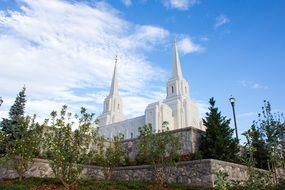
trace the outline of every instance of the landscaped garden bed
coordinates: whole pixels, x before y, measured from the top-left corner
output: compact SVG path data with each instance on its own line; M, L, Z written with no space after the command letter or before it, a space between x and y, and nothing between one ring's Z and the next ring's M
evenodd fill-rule
M135 190L148 190L146 189L153 190L155 189L160 190L174 190L178 189L183 190L211 190L214 188L209 188L193 186L188 185L176 184L168 184L161 186L155 183L151 182L137 182L139 181L133 182L128 181L106 180L100 180L91 179L87 180L82 180L75 186L71 189L78 190ZM52 178L29 178L22 181L7 179L0 181L0 189L3 190L57 190L64 189L64 187L60 181L56 179Z

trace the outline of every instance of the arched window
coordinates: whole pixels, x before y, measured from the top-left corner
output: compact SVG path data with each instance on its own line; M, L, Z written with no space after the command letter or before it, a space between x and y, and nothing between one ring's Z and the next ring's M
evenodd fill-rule
M172 95L174 92L174 86L171 86Z
M114 100L113 104L114 103L113 107L114 111L116 108L116 100Z

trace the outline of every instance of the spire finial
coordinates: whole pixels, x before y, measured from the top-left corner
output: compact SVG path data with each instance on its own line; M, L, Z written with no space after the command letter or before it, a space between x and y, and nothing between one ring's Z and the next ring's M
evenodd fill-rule
M118 62L118 55L116 53L115 58L115 64L119 63Z

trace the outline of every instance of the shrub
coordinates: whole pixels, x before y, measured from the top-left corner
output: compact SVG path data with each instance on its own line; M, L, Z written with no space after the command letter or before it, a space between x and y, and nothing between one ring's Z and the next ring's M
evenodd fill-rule
M19 117L17 123L17 135L16 133L15 135L13 130L12 133L14 138L7 142L6 149L6 164L10 167L16 170L19 176L19 177L21 181L25 173L32 165L32 159L34 158L39 147L39 143L40 141L39 136L41 130L41 126L37 123L35 123L35 117L36 116L32 117L26 116L28 117Z
M151 125L146 125L139 129L140 134L138 138L137 150L138 152L137 157L140 162L145 162L152 165L154 169L156 180L161 184L166 183L166 176L169 171L170 173L170 166L174 166L175 162L179 157L178 151L180 148L181 144L179 140L179 137L169 133L168 124L167 122L164 122L162 126L162 130L156 132L155 134L152 129Z
M97 143L97 151L95 151L95 163L99 165L104 167L104 175L106 179L110 179L112 175L113 168L119 166L125 165L126 163L126 155L125 150L122 143L120 142L123 140L123 136L124 135L120 134L116 136L111 140L107 141L106 139L102 137L98 138Z
M48 133L45 134L46 136L45 140L46 146L52 155L50 163L53 171L55 175L63 184L66 188L70 188L72 186L76 184L84 168L82 164L86 164L90 163L91 159L89 152L89 146L92 138L91 133L91 129L90 127L93 121L94 114L89 114L85 108L81 108L80 116L75 115L74 118L78 123L78 128L74 131L72 131L72 126L75 124L72 121L72 114L67 112L67 106L63 106L61 110L59 116L55 110L51 114L51 124L52 130ZM47 125L49 121L47 119L45 125Z

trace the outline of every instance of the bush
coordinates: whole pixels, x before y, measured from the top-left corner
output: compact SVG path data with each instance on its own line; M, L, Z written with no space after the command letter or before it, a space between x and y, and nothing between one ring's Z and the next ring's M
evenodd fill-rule
M274 187L274 190L284 190L285 188L285 179L284 178L280 180L279 179L279 183Z
M15 135L13 130L12 132L14 139L12 139L7 143L6 148L6 160L7 158L6 164L10 167L16 170L19 176L19 177L21 181L25 173L32 165L32 159L34 158L39 147L40 140L39 136L41 130L41 126L37 123L35 121L35 116L33 117L26 116L28 117L19 117L17 121L17 126L14 127L18 129L16 134Z
M181 146L180 140L179 142L179 137L169 133L168 126L167 128L168 123L164 122L162 126L162 130L155 133L152 129L151 125L146 125L139 129L140 134L138 138L137 150L138 152L137 157L140 162L145 162L152 165L154 169L156 179L161 185L166 182L166 175L170 170L171 166L174 166L174 162L179 158L178 151Z
M108 141L104 138L103 137L97 138L96 143L97 141L97 150L91 153L96 155L94 155L94 160L97 165L104 167L104 175L105 179L110 179L112 175L113 168L118 166L122 166L126 164L126 159L125 161L126 155L125 150L121 141L124 139L122 134L118 134L120 135L115 136L112 140Z
M81 108L81 115L79 116L75 115L74 119L76 119L78 123L78 128L74 131L72 131L72 127L74 123L72 120L72 114L67 112L67 106L63 106L61 110L59 116L55 110L51 114L51 123L52 131L46 134L46 145L47 149L51 152L52 156L50 161L52 169L55 175L62 183L66 188L70 188L72 186L76 184L84 168L82 164L89 164L92 158L89 152L89 147L92 139L90 127L92 123L94 114L88 114L85 108ZM48 120L46 120L46 125L48 125Z

